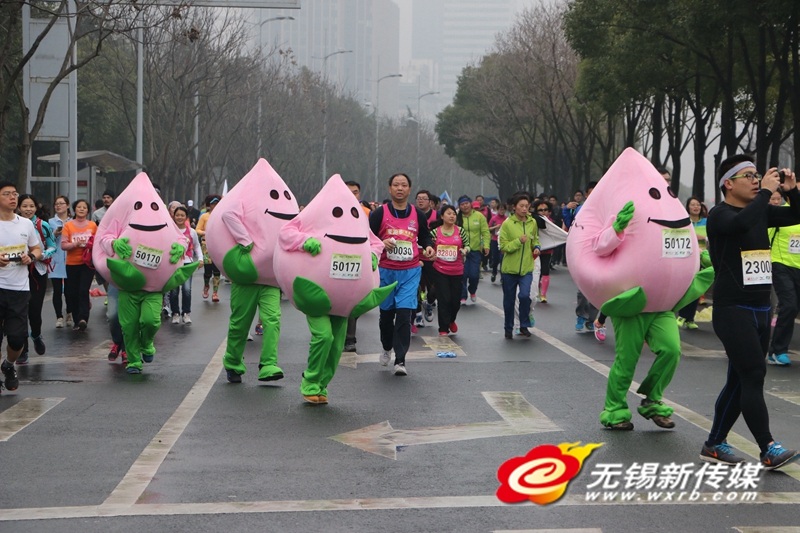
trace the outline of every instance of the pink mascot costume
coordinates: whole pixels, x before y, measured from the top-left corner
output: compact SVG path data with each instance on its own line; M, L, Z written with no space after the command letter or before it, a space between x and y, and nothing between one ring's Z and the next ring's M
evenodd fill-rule
M209 218L206 233L207 247L212 260L231 281L231 311L226 350L223 360L229 383L241 383L241 375L247 371L242 356L257 307L264 329L263 343L259 366L258 381L275 381L285 376L277 365L280 330L280 293L273 269L273 257L280 229L299 212L297 201L285 182L264 159L259 159L255 166L220 201Z
M183 256L189 244L188 239L172 220L166 207L146 174L140 173L109 207L96 233L92 256L95 267L102 276L119 289L119 319L128 356L127 373L141 373L143 360L152 363L155 352L154 337L161 324L160 314L163 294L184 283L196 269L198 263L183 265Z
M301 393L308 402L317 404L329 402L327 388L337 368L344 344L348 317L355 318L378 306L393 289L394 285L378 289L380 281L377 269L377 258L385 246L370 230L368 219L352 193L337 173L330 179L317 195L299 215L281 229L274 260L274 271L280 286L297 308L306 315L312 336L307 368L303 375Z
M652 164L632 148L627 148L605 174L578 213L567 240L567 255L573 279L589 301L612 319L616 340L616 358L609 374L605 404L600 420L605 427L630 431L633 427L626 397L645 341L657 357L637 392L645 396L638 410L642 416L665 428L675 427L670 417L674 410L662 403L663 392L673 377L681 354L679 332L674 312L703 294L713 280L713 269L707 268L698 272L701 259L694 230L684 207Z

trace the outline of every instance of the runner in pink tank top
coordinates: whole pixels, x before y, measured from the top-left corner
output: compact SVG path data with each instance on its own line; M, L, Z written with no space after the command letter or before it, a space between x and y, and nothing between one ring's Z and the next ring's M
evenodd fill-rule
M462 228L455 225L457 214L454 207L448 205L442 209L441 220L434 223L432 234L436 250L435 260L433 266L435 270L435 283L437 288L439 333L440 337L457 331L456 319L460 306L460 299L464 269L464 258L470 250L467 232Z

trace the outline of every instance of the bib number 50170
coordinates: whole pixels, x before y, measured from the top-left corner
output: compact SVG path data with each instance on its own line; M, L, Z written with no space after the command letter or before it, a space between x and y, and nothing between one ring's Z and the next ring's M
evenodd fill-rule
M749 285L772 284L771 265L771 257L770 250L751 250L751 251L741 251L742 265L743 285L747 286Z

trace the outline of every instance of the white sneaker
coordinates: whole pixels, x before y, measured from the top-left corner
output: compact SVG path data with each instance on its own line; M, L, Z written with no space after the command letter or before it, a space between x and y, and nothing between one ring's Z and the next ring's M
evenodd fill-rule
M189 313L184 313L183 316L183 323L186 325L191 325L192 321Z
M404 364L396 364L394 367L394 374L397 376L407 376L408 374Z
M415 319L415 325L418 327L424 327L425 325L424 319L422 313L417 313Z
M391 352L389 351L384 350L380 355L379 361L382 366L388 366L390 361L391 361Z
M180 324L180 315L176 314L175 313L172 317L172 324Z
M58 318L55 327L60 329L64 327L64 319L62 318Z
M66 328L70 328L74 327L74 321L72 315L72 313L67 313L66 315L65 324Z

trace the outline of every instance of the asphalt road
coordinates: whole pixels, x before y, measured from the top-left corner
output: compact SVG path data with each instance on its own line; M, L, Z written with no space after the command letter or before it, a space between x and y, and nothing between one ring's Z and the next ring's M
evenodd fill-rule
M783 472L757 473L755 501L741 502L741 491L725 488L731 473L716 492L697 457L713 416L713 404L724 381L727 362L709 323L682 333L685 354L665 397L676 409L676 429L664 430L634 413L635 431L617 433L599 425L608 368L614 361L613 328L604 344L574 330L575 287L565 269L553 273L548 303L535 307L536 335L531 339L502 339L502 289L485 278L478 288L479 301L461 310L452 346L439 339L433 323L413 337L405 378L397 377L376 362L380 348L375 310L358 321L358 356L345 356L330 387L329 406L304 404L299 388L310 336L303 316L284 300L279 359L287 378L270 384L256 381L260 336L246 347L248 371L240 385L227 384L220 360L227 330L229 284L223 286L219 305L200 299L201 277L194 276L193 326L163 324L156 340L157 355L140 376L128 376L120 364L107 362L108 338L102 298L96 298L88 331L55 330L50 302L45 305L46 356L31 355L30 365L19 368L20 388L0 395L0 465L0 532L276 531L532 531L635 532L800 531L800 489L800 467L793 465ZM560 500L550 505L504 504L496 498L498 468L510 458L522 456L541 444L604 443L588 457ZM797 366L768 368L766 387L773 435L789 446L800 446L800 370ZM657 463L649 489L645 479L625 502L617 494L644 463ZM758 449L742 420L729 440L752 461ZM592 487L603 467L617 464L617 490ZM684 489L668 487L668 471L682 466L686 476ZM634 380L641 382L655 356L645 348ZM438 351L456 351L457 358L436 358ZM633 409L641 399L630 392L629 401ZM735 502L714 502L715 492ZM596 491L600 500L587 501L587 493ZM693 486L702 483L691 502Z

